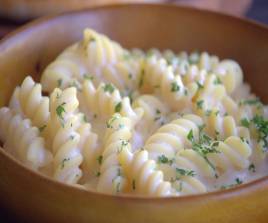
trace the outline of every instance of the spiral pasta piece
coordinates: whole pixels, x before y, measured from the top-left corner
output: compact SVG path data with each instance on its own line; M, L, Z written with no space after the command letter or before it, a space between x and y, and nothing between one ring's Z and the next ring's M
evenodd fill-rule
M155 92L159 94L174 111L182 110L185 106L191 107L191 101L196 92L197 88L197 83L192 83L186 86L183 83L180 75L175 75L171 66L168 66L164 59L157 60L156 57L151 57L145 61L143 73L141 76L140 85L141 89L146 93Z
M41 128L47 125L47 122L50 114L49 111L49 98L45 96L42 96L42 88L41 84L37 83L35 83L31 77L27 76L22 83L21 86L16 88L13 94L12 99L10 102L10 106L11 108L21 112L23 116L29 119L31 119L32 123L39 128Z
M58 180L70 184L76 184L82 175L82 171L79 167L82 162L83 158L81 154L79 146L80 136L73 128L73 123L77 122L77 120L69 119L65 124L64 128L60 128L56 134L55 138L53 142L53 153L55 154L54 163L54 178Z
M92 82L87 80L83 85L82 91L79 97L82 102L82 110L84 110L88 113L92 115L97 114L99 118L103 118L105 120L113 114L117 112L132 119L134 123L137 122L143 114L143 110L139 108L133 109L130 103L130 99L127 97L122 98L118 89L111 84L107 84L101 83L96 90Z
M78 105L79 107L79 102L76 96L77 92L76 88L75 87L71 87L64 90L63 91L58 88L54 89L54 90L50 96L50 115L47 126L48 134L47 138L50 142L53 141L57 131L62 127L64 127L64 123L72 116L77 113Z
M252 153L252 149L246 141L236 136L231 136L222 142L220 141L218 146L217 149L220 153L212 153L208 155L208 159L218 168L222 171L226 171L228 168L233 167L237 169L241 169L248 168L250 162L249 161L249 157L250 157Z
M114 114L107 124L107 128L104 141L105 142L104 149L102 156L102 163L100 168L100 172L99 181L97 186L97 190L102 192L111 193L119 193L125 190L127 183L126 178L122 175L124 174L118 158L118 153L125 147L130 147L129 141L132 135L131 131L133 125L131 120L118 114Z
M181 150L176 156L175 159L176 164L182 168L190 169L195 171L201 176L209 178L216 178L223 173L229 169L233 168L238 169L243 169L248 167L249 163L249 158L252 152L251 147L247 143L247 142L243 140L236 136L230 136L224 141L219 141L215 151L219 152L208 153L205 157L198 152L192 149Z
M190 130L194 131L193 132L194 138L197 138L199 133L199 126L203 126L203 122L201 118L195 115L186 115L181 118L175 120L165 125L160 128L150 137L148 139L145 144L144 149L148 150L150 158L157 160L163 153L166 157L170 158L174 157L177 152L183 149L188 145L189 147L190 141L186 138Z
M50 139L52 142L52 147L55 154L55 175L56 179L72 184L76 183L81 178L82 174L80 167L81 163L86 171L94 172L96 169L96 162L94 162L99 154L100 150L98 143L98 138L96 134L91 131L91 125L85 121L84 115L78 112L79 103L76 96L77 92L76 88L72 87L64 90L55 89L51 95L50 100L51 115L48 127L50 135ZM82 158L84 154L85 159Z
M139 129L142 133L145 139L161 126L165 124L167 120L167 115L169 111L169 110L166 105L162 102L156 97L151 95L142 95L138 97L137 97L133 103L133 105L132 103L133 108L142 108L144 112L144 113L139 123L140 128Z
M142 60L131 55L126 53L126 58L118 61L117 63L113 64L109 64L103 68L102 73L102 77L103 81L107 83L111 83L119 89L124 95L128 95L134 91L138 87L141 70Z
M211 109L216 109L220 111L220 112L224 114L228 108L223 107L223 101L226 96L226 92L225 88L222 84L218 84L217 81L217 77L214 75L208 75L203 85L199 89L196 96L195 95L194 102L195 104L194 109L195 113L196 113L201 116L205 116L207 112L213 110Z
M105 66L116 63L125 54L125 50L117 43L109 39L105 36L94 31L95 30L87 29L84 32L84 36L82 41L75 44L65 50L62 54L58 56L55 61L48 66L42 75L41 82L43 87L45 91L52 92L54 88L59 87L63 89L71 85L76 84L74 85L80 84L77 82L81 82L86 78L88 78L88 74L92 74L95 75L89 78L94 77L94 82L98 84L102 75L103 71L102 71Z
M155 161L149 159L148 151L144 150L139 150L133 154L129 149L123 148L119 154L120 162L122 165L130 182L132 187L132 193L150 196L169 196L177 194L172 188L170 182L164 180L164 176L162 171L156 169L157 165Z
M34 127L29 119L23 119L20 115L13 112L8 108L4 107L0 109L0 138L8 152L9 152L17 158L24 164L32 169L37 170L50 164L52 160L52 154L46 149L44 139L40 135L38 128Z
M230 136L237 136L242 137L249 140L250 138L250 134L248 128L241 126L237 126L235 119L231 116L227 115L222 117L217 110L212 110L207 116L205 123L206 123L206 130L209 134L211 136L219 140L223 140L229 137Z

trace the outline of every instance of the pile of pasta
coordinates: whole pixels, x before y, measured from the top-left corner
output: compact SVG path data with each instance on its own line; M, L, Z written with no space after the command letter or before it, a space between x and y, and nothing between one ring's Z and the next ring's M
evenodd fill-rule
M249 86L244 82L242 69L236 61L228 59L220 60L217 56L195 52L189 54L182 52L177 54L170 50L161 51L157 49L145 51L138 49L127 50L107 37L90 29L86 29L82 40L65 49L44 71L41 78L41 83L37 83L29 76L15 89L8 107L0 108L0 138L6 150L27 166L58 181L89 190L112 194L128 194L148 196L178 196L230 188L266 175L267 170L268 126L268 109L250 90Z

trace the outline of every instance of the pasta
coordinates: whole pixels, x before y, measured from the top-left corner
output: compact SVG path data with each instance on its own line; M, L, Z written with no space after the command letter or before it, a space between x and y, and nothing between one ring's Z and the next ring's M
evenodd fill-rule
M12 154L26 165L33 169L37 170L44 167L49 165L52 161L52 156L51 152L46 149L44 138L40 137L40 133L37 127L33 127L31 121L28 119L24 119L18 114L17 114L8 108L4 107L0 109L0 139L4 144L4 148L8 150Z
M162 51L155 48L144 50L136 48L127 50L118 43L91 29L85 29L82 39L67 48L51 63L46 67L41 76L41 83L37 83L29 76L25 78L21 85L16 87L7 107L0 108L0 139L4 149L26 166L59 181L88 190L117 195L125 194L156 197L181 196L232 188L266 175L268 167L267 159L268 147L268 106L264 105L251 91L250 86L244 82L244 73L237 61L230 59L221 59L217 56L206 52L175 52L169 49Z

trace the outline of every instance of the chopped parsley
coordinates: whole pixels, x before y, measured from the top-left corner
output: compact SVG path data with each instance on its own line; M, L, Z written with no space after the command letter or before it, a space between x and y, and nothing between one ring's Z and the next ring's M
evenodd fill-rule
M216 77L216 78L213 83L216 85L218 85L222 84L222 83L219 77Z
M62 170L65 166L65 163L71 160L69 159L71 158L64 158L61 163L61 168Z
M83 77L84 79L91 80L91 81L95 78L93 76L88 74L84 74Z
M87 118L85 114L83 114L83 121L86 122L87 122Z
M136 188L136 182L134 178L132 181L132 189L135 190Z
M180 90L180 86L177 84L179 83L173 82L171 84L171 92L176 92Z
M110 118L106 124L106 127L109 128L113 128L113 126L112 125L115 120L119 118L117 116L113 116L111 119Z
M228 185L223 185L222 184L221 189L229 189L237 186L242 184L243 182L240 178L236 178L235 181L235 183Z
M40 127L39 128L40 133L41 132L45 130L44 129L48 126L44 125Z
M198 89L199 90L203 89L204 87L199 81L195 82L197 83Z
M193 134L193 130L190 130L187 136L187 138L192 144L192 149L198 153L208 164L214 171L217 171L216 170L215 166L211 163L207 157L208 154L213 153L219 153L219 150L218 152L217 148L220 142L212 140L209 136L204 133L203 130L204 126L201 126L198 140L195 140ZM217 178L219 176L215 173L215 177Z
M139 82L139 87L140 89L143 85L145 73L145 71L143 68L141 71L141 76Z
M173 159L167 159L169 158L164 155L160 155L162 156L158 156L158 163L161 164L167 164L172 165L174 161Z
M131 80L133 76L130 72L128 75L129 80L130 78Z
M99 170L96 174L96 177L99 177L101 174Z
M158 109L156 109L156 114L161 114L161 111Z
M57 82L57 86L60 87L62 86L62 79L58 79Z
M204 100L199 100L199 102L198 100L196 104L198 109L202 109L203 108Z
M126 146L130 143L129 142L128 140L121 140L121 145L117 152L120 153L124 148Z
M90 37L89 42L95 42L97 40L93 37Z
M249 171L253 173L257 172L256 171L256 168L254 164L252 163L251 163L248 168Z
M263 116L257 115L252 119L252 121L253 123L258 132L258 141L263 143L264 147L266 148L268 145L268 139L267 141L268 133L268 120L265 120Z
M107 83L109 84L105 84L103 87L104 92L109 92L111 94L114 92L115 88L111 83Z
M180 175L178 176L189 176L194 177L196 175L195 171L191 170L184 169L180 168L176 168L176 173Z
M243 118L243 120L242 118L240 122L241 124L241 125L247 128L251 127L250 126L250 122L247 118Z
M115 112L120 112L122 108L122 103L120 102L118 102L115 107Z
M239 102L239 106L245 105L256 106L261 107L262 105L262 103L261 103L259 98L254 98L256 99L250 99L242 100Z
M99 156L98 156L97 160L99 164L100 165L101 165L103 160L103 156L101 155Z
M63 120L64 118L63 117L63 113L65 113L66 112L64 106L66 104L64 101L61 105L57 106L56 111L57 116L61 119Z

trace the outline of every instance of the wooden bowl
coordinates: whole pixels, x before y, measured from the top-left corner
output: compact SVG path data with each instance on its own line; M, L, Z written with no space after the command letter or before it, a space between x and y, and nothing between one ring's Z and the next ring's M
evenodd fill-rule
M0 15L17 20L25 20L55 13L59 13L68 11L73 10L77 10L90 7L100 6L117 3L131 3L160 2L163 0L0 0Z
M0 96L2 105L7 102L15 86L19 84L27 74L31 74L38 81L40 73L50 61L54 59L65 47L82 37L82 30L87 26L106 34L126 47L140 47L144 48L157 47L162 49L170 48L176 51L183 50L207 50L222 57L234 58L241 64L245 72L246 81L250 82L254 91L267 103L268 99L267 85L268 81L268 29L260 25L236 18L206 11L182 7L158 5L122 5L93 9L61 15L36 21L22 28L5 38L0 45ZM4 150L0 149L0 202L23 219L38 222L106 222L115 223L126 222L130 223L175 222L185 223L224 222L234 223L241 222L267 222L268 216L268 177L229 190L191 196L168 198L153 198L105 195L76 188L59 183L38 174L24 167L7 154Z

